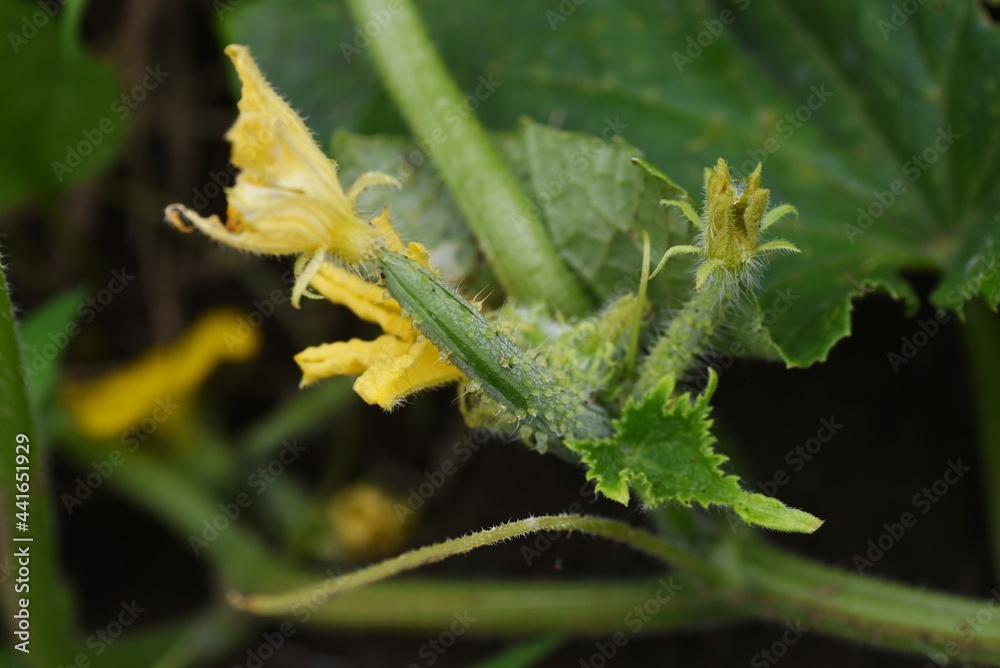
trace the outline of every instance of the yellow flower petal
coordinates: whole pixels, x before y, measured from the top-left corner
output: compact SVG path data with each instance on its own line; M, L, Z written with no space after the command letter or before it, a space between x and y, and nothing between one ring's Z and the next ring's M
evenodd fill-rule
M426 268L431 270L429 253L424 245L418 242L411 242L405 245L392 225L387 206L379 216L371 221L384 241L386 248L394 252L403 254L417 262Z
M276 243L287 244L290 231L281 229L280 222L296 216L301 217L300 225L312 227L313 233L295 235L302 245L296 251L305 253L323 247L352 264L364 261L375 247L376 237L374 229L354 212L354 204L343 191L336 173L335 164L322 152L302 120L269 85L245 46L231 45L226 48L243 85L239 117L225 137L233 144L232 163L242 170L229 194L230 205L240 217L236 233L246 230L274 234ZM290 211L276 223L269 221L270 217L282 209Z
M429 253L424 245L418 242L410 242L407 247L403 252L403 254L429 270L431 269Z
M337 375L360 375L366 372L372 365L384 360L390 360L407 353L412 344L390 335L383 335L371 342L358 339L331 343L310 347L297 354L294 359L304 373L300 386L304 387L320 380Z
M255 355L260 343L258 331L249 325L243 315L228 309L209 311L202 316L174 343L153 347L138 358L122 367L95 379L68 383L64 393L66 406L83 433L94 438L122 437L133 426L150 417L161 421L169 416L174 407L183 405L216 367L224 361L244 361Z
M337 178L336 165L321 150L303 121L269 85L245 46L231 45L225 49L234 65L243 87L238 119L226 135L232 146L231 162L241 169L234 186L227 190L228 206L225 226L216 215L205 218L179 204L170 205L165 212L168 221L185 231L193 226L220 242L255 253L278 255L329 253L351 264L363 263L382 242L374 226L355 211L355 199L363 190L376 185L400 185L393 177L376 172L365 173L346 194ZM311 277L304 275L296 292L296 302Z
M332 375L359 375L353 388L367 402L391 410L408 395L421 390L461 379L463 375L457 368L440 359L440 351L421 336L411 320L404 315L400 305L386 293L383 287L369 283L357 275L341 267L323 263L311 281L311 286L331 302L347 306L360 318L378 324L386 334L371 342L356 340L322 345L307 349L295 357L303 372L302 387ZM373 222L389 249L405 253L425 266L429 266L426 249L417 242L404 246L390 223L386 212Z
M395 335L403 339L414 340L418 333L409 319L402 316L402 310L399 304L387 294L384 288L367 282L355 274L340 267L324 264L312 281L312 286L331 302L346 306L360 318L379 325L386 333Z
M367 402L392 411L408 394L463 378L461 372L450 364L441 360L439 350L428 341L422 338L410 319L403 315L400 305L386 294L385 290L340 267L324 264L312 281L312 286L330 301L347 306L362 319L379 324L385 334L370 342L355 339L312 347L301 352L295 358L303 372L302 387L333 375L359 375L353 388Z
M383 213L371 221L377 232L383 239L387 248L394 252L403 252L404 246L402 241L392 224L388 212L388 207L384 207Z
M354 387L355 392L370 404L376 404L389 411L398 406L406 396L428 388L459 380L462 376L461 372L454 366L440 359L440 351L427 340L421 339L413 345L406 354L390 359L377 362L356 380Z

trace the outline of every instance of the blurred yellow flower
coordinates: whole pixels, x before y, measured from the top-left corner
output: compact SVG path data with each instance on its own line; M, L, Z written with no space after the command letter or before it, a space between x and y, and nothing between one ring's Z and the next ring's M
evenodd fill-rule
M150 419L159 424L170 418L174 411L184 404L217 366L225 361L241 362L251 358L258 351L260 335L241 314L230 309L215 309L203 315L173 343L155 346L124 366L92 380L69 382L64 391L65 405L83 433L94 438L118 437L128 445L129 431L145 420Z
M327 515L333 534L342 550L354 560L368 560L396 553L404 544L407 532L394 510L394 504L399 502L380 487L367 482L358 482L340 491L332 500L328 508Z
M336 165L321 151L304 122L269 85L245 46L231 45L226 48L243 85L239 117L225 137L232 145L231 163L241 169L233 188L227 189L227 219L224 226L217 216L203 217L180 204L172 204L165 209L166 219L180 230L190 231L194 226L213 239L246 251L274 255L299 255L296 265L297 280L292 292L292 303L296 308L311 279L330 254L350 264L359 264L371 258L373 251L383 242L374 226L356 212L355 203L359 194L373 185L400 185L395 178L380 172L365 172L345 193L338 179Z
M337 375L358 375L353 389L367 402L391 411L409 395L421 390L456 381L464 377L458 369L441 358L439 349L420 334L395 300L386 294L385 290L340 267L324 264L312 281L312 287L333 303L344 305L364 320L378 324L386 333L372 341L356 339L310 347L294 357L303 372L302 387L324 378ZM410 247L419 253L422 249L418 244Z

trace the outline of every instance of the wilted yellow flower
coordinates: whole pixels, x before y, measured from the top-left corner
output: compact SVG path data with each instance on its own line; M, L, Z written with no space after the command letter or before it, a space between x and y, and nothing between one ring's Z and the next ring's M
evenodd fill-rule
M417 243L405 247L392 227L387 210L371 221L361 217L354 208L357 196L371 185L400 185L394 178L379 172L366 172L345 192L337 179L336 165L323 154L303 121L267 83L246 47L231 45L226 49L243 84L239 118L226 136L232 145L232 164L242 169L233 188L227 189L228 211L225 225L215 216L205 218L177 203L166 208L166 219L184 232L196 227L217 241L251 252L276 255L298 255L292 301L296 308L310 285L332 302L346 305L360 317L380 325L386 333L373 341L350 340L309 348L295 357L304 373L302 386L333 375L359 375L354 388L368 402L390 410L409 394L462 378L460 371L440 358L439 349L421 336L395 300L383 297L383 290L329 260L335 258L355 267L371 259L381 245L428 266L427 251Z
M356 339L310 347L294 357L303 372L302 387L334 375L358 375L353 389L367 402L391 411L407 396L421 390L459 380L463 375L458 369L441 358L440 351L419 333L409 318L404 315L398 302L387 295L382 287L369 283L362 278L340 267L324 263L312 281L312 287L332 302L346 306L360 318L378 324L386 333L372 341ZM413 245L417 252L422 248L418 245Z
M82 432L93 438L121 437L124 443L129 431L144 420L151 419L158 424L166 421L176 409L180 408L218 365L225 361L244 361L255 355L259 347L259 335L254 328L247 328L245 318L231 309L217 309L204 314L175 342L154 347L124 366L94 379L68 383L64 393L65 404Z
M330 254L350 264L358 264L368 260L381 242L379 233L372 224L357 213L355 206L357 195L371 186L383 184L399 186L398 181L383 172L364 173L345 193L338 179L336 165L321 150L303 121L267 82L245 46L231 45L225 48L235 67L243 86L238 119L225 137L232 145L231 162L241 170L233 187L227 190L227 219L224 225L216 215L206 218L179 204L170 205L165 211L166 219L179 229L189 231L193 225L213 239L246 251L272 255L300 255L295 267L298 277L292 292L292 303L297 307L309 281Z

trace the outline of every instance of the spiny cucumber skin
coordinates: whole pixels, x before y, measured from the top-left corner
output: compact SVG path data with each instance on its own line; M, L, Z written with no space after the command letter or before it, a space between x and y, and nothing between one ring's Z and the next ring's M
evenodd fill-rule
M378 255L386 288L408 313L418 330L448 356L448 361L457 367L489 397L513 410L517 418L560 438L602 438L612 434L611 422L604 410L571 387L562 386L551 372L526 357L523 351L474 307L443 282L439 277L403 255L383 249Z

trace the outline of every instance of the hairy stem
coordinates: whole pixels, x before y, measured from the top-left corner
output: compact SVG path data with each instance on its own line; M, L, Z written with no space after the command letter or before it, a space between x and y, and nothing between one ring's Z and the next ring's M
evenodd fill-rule
M11 633L24 627L17 622L22 611L29 613L30 637L11 635L11 645L16 646L28 639L24 657L31 665L54 666L66 648L71 647L74 627L71 597L58 568L55 524L47 476L45 442L33 415L24 378L20 338L13 314L4 272L0 267L0 501L0 563L10 575L4 577L2 589L5 623ZM29 589L17 588L19 583L28 585ZM18 603L23 600L29 601L26 608Z
M513 538L541 531L574 531L606 538L629 546L666 563L682 564L690 571L697 571L700 567L697 561L644 530L635 528L620 521L588 516L559 515L533 518L502 524L496 527L407 552L369 567L280 594L248 596L235 595L230 599L235 606L262 615L286 614L319 595L338 596L355 589L381 581L407 571L457 555Z
M430 156L466 218L481 247L508 295L526 302L542 302L567 315L579 315L591 309L589 300L561 259L547 234L545 226L476 117L470 114L462 124L446 124L443 119L448 112L463 108L464 98L439 57L411 0L348 0L357 25L364 25L374 16L392 16L391 20L372 39L372 55L383 82L419 141L431 142L435 149Z
M981 300L973 300L966 308L966 319L962 328L968 356L968 363L974 389L978 422L984 493L986 497L989 539L991 544L995 573L1000 577L1000 410L1000 319Z
M716 285L709 283L703 290L695 292L691 298L671 320L666 332L661 335L642 364L635 394L639 397L645 396L667 375L673 373L678 378L691 368L699 354L706 348L717 328L723 321L729 310L729 300L717 290L713 289Z

